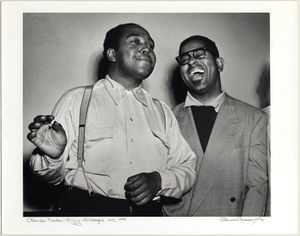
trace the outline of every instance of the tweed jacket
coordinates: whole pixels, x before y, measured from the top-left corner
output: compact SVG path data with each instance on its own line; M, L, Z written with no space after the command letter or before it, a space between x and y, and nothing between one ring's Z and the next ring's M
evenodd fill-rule
M192 189L183 196L180 203L164 205L164 214L170 216L261 216L264 214L268 188L267 145L267 128L268 118L267 114L256 108L250 105L231 97L225 93L224 99L219 111L204 155L198 135L192 112L190 107L184 108L184 102L175 107L173 111L178 121L183 136L197 156L196 169L196 181Z

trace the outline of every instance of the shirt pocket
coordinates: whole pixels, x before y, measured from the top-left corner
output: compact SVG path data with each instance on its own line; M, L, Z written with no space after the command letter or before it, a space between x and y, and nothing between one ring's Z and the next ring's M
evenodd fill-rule
M165 147L167 151L167 154L169 154L170 150L170 141L169 139L165 134L158 131L156 131L152 130L153 135L160 140Z
M91 142L95 141L99 141L103 139L109 138L113 138L113 125L88 125L86 129L86 135L85 137L87 141L91 141Z

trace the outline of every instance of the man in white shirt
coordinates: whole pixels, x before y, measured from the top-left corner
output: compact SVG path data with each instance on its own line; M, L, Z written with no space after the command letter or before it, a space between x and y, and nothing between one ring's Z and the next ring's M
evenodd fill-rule
M264 112L250 105L231 97L221 89L221 79L220 74L224 68L224 59L220 57L219 52L214 42L206 37L196 35L186 39L180 44L179 55L176 59L179 65L181 76L188 89L188 93L185 101L174 108L174 113L178 121L181 132L197 156L196 169L196 181L191 191L184 195L181 202L164 206L165 213L170 216L264 216L268 187L267 148L267 127L268 117Z
M48 183L57 184L63 182L69 187L61 203L61 215L70 216L162 216L160 196L179 198L191 188L195 179L195 155L181 135L176 119L169 107L161 102L157 104L141 86L143 80L151 74L155 66L156 58L154 51L154 42L147 31L139 25L133 24L124 24L111 29L106 35L103 54L109 65L108 73L105 78L94 84L85 126L84 159L84 169L78 169L78 134L80 106L84 91L84 87L72 89L64 94L55 107L52 115L43 116L37 116L29 126L30 132L27 138L38 147L33 153L30 164L33 171L41 180Z

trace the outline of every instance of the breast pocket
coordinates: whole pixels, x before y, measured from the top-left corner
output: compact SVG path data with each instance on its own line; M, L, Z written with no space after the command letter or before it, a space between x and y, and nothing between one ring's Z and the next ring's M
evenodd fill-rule
M114 129L113 125L90 125L86 127L85 146L85 168L86 172L91 173L104 173L104 175L108 169L109 171L110 162L111 156L115 156L114 153L115 148L112 141L114 136Z
M88 125L86 129L86 137L85 135L86 141L88 141L93 142L103 140L101 139L113 138L113 125Z
M162 143L166 150L167 154L169 154L170 150L170 142L168 137L164 134L160 132L156 131L154 131L152 130L153 135L158 139L159 139L161 143Z

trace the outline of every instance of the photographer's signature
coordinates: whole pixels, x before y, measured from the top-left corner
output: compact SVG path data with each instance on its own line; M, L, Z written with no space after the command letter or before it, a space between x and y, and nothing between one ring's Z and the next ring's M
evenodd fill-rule
M252 222L252 226L253 225L258 221L264 222L263 218L259 217L251 218L253 217L239 217L235 218L231 217L222 217L221 216L220 221L225 222L234 222L232 221L239 222Z

